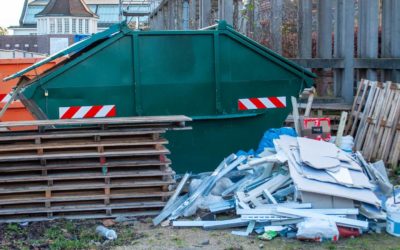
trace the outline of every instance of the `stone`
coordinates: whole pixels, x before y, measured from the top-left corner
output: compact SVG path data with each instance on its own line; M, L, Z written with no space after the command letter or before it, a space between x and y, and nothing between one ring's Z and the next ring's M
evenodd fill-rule
M201 241L201 245L209 245L210 243L211 242L207 239L208 240L204 240L202 243Z

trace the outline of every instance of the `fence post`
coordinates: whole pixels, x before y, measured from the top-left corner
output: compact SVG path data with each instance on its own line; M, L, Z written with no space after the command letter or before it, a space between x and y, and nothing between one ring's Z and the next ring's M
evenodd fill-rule
M400 12L399 14L400 6L400 1L396 0L392 0L392 39L391 43L392 49L392 57L399 58L400 56ZM400 69L394 69L392 73L392 81L396 82L400 82Z
M299 0L299 15L298 13L299 19L299 23L298 27L299 31L298 41L299 53L296 57L302 58L309 59L307 58L312 58L312 0Z
M271 0L271 8L272 14L271 27L272 43L274 51L280 54L282 54L282 21L283 1L281 0Z
M334 78L335 82L335 95L339 95L343 98L345 102L350 103L353 101L354 77L354 59L353 61L354 53L354 1L344 0L337 0L336 12L335 33L335 41L334 54L335 58L342 58L344 65L344 69L336 69Z
M318 5L318 30L317 53L318 58L328 59L332 58L332 0L319 0ZM328 90L329 84L328 86L327 76L329 72L329 69L322 69L322 75L319 80L321 81L317 85L317 90L318 94L324 96L328 94Z
M379 9L378 0L364 0L359 2L359 22L358 45L359 57L373 59L378 57L378 41ZM372 69L367 69L365 77L369 80L376 81L377 77L376 70ZM360 75L363 77L363 74Z
M200 27L202 28L206 27L210 25L209 20L209 19L211 12L211 1L209 0L200 0Z

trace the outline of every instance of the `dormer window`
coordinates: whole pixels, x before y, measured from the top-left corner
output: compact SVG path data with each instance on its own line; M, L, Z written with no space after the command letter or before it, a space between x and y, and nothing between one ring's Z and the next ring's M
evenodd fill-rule
M50 0L44 9L34 16L38 19L37 22L38 34L84 34L97 33L97 26L98 16L92 12L83 0Z

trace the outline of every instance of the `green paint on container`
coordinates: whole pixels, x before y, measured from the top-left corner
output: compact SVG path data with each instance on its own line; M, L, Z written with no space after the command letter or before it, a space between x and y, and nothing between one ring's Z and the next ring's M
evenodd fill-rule
M190 171L199 172L213 170L224 157L233 152L255 148L263 134L269 128L281 126L291 109L290 96L296 96L306 87L311 85L315 75L235 31L223 21L214 29L200 31L131 31L123 23L111 28L114 32L96 34L85 42L85 47L70 48L59 55L76 52L66 63L51 70L36 79L23 91L23 95L33 106L32 110L40 117L52 119L59 119L59 107L102 105L116 105L117 116L187 115L195 120L190 124L194 130L186 131L167 131L173 168L178 172ZM239 99L269 97L286 98L286 107L249 110L240 110Z

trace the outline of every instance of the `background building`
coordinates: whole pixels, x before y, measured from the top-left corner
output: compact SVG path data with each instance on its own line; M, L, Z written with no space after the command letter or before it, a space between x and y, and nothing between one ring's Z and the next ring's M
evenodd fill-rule
M18 26L12 26L8 28L13 31L13 35L0 36L0 49L7 50L21 50L38 53L47 54L52 54L94 33L102 31L126 18L127 21L131 23L133 27L138 28L146 26L150 7L149 0L135 1L121 1L121 6L119 0L25 0ZM123 13L125 17L119 15Z
M105 30L106 29L120 20L119 14L120 12L119 0L55 0L57 1L49 0L25 0L24 7L21 14L19 26L13 26L8 28L14 31L14 35L24 35L41 34L43 27L48 27L49 23L46 25L40 13L51 6L53 1L59 6L53 10L61 13L60 17L69 19L70 27L70 34L85 34L85 31L93 33ZM90 21L89 26L96 26L95 23L97 20L97 30L86 30L83 28L81 33L78 26L78 29L73 30L74 25L72 24L74 16L76 18L76 12L72 14L67 12L68 7L72 9L80 8L81 10L82 6L93 14L98 18L94 18ZM145 0L140 1L123 1L125 4L125 8L135 13L145 13L149 12L149 1ZM140 22L143 26L147 21L147 16L143 15L140 19ZM77 21L76 25L79 25L79 18ZM85 26L84 22L81 26Z

